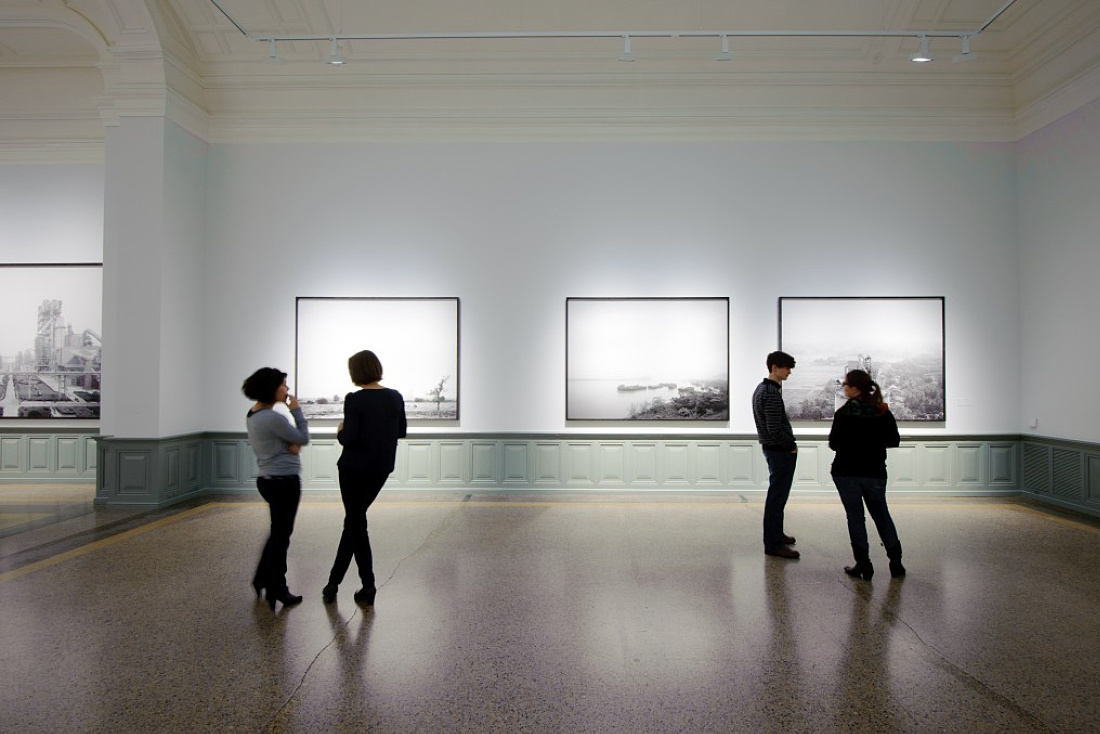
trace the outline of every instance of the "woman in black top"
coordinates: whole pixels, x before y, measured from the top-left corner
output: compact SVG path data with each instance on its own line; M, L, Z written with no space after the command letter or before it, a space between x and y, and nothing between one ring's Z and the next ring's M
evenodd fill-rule
M379 384L383 374L381 362L373 352L365 350L351 356L348 362L351 381L361 389L346 395L344 403L344 420L338 425L337 438L343 449L337 464L341 496L345 511L343 530L328 582L322 593L325 603L332 602L354 555L363 587L353 594L355 601L365 605L373 605L376 591L366 512L378 495L394 466L398 439L407 436L407 424L403 398L400 393Z
M866 580L872 579L873 569L869 556L869 544L864 515L864 503L873 520L890 559L891 576L898 577L906 574L901 562L902 549L886 500L886 449L899 446L900 440L896 420L883 400L880 388L864 370L851 370L842 385L847 401L835 414L829 437L829 447L836 452L831 472L846 512L850 540L856 561L855 565L844 569L847 574Z

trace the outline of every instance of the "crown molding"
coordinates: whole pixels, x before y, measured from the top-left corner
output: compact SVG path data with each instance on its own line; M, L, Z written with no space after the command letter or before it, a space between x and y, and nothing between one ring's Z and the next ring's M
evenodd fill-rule
M0 165L22 165L27 164L40 165L63 164L104 164L106 156L105 140L58 140L54 141L32 140L22 140L18 141L0 140Z
M1015 128L1015 139L1022 139L1084 106L1100 99L1100 65L1097 65L1059 88L1022 108L1016 115Z
M557 109L533 110L508 117L432 115L430 110L420 115L379 114L368 117L337 114L281 115L230 115L211 118L209 142L216 144L249 143L278 143L483 142L629 142L842 141L897 141L1012 142L1014 121L1008 113L967 113L925 115L908 111L881 109L842 110L769 108L748 111L696 110L690 115L661 113L626 115L620 110L605 110L598 114L564 114Z

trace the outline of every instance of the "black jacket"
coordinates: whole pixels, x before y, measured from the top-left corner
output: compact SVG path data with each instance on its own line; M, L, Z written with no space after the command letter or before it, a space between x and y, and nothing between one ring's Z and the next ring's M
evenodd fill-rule
M363 389L347 394L344 403L344 426L337 434L337 438L343 449L337 465L342 469L362 473L390 473L394 469L398 439L407 436L407 424L403 398L398 391L388 388L378 389Z
M829 436L829 447L836 452L831 471L832 476L886 478L886 449L896 447L901 443L895 418L888 409L884 410L851 398L836 412Z

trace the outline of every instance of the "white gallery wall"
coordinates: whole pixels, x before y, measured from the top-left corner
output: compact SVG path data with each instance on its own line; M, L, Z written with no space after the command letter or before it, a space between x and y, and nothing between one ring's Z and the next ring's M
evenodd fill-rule
M294 374L296 296L458 296L461 300L461 418L444 430L483 433L600 431L613 434L686 429L703 433L753 433L748 394L765 373L764 356L777 346L779 296L945 296L947 423L934 428L918 425L908 433L990 434L1020 432L1020 303L1015 154L1012 144L810 143L718 144L442 144L212 145L207 172L203 409L208 430L242 431L247 402L239 392L240 381L255 368L271 364ZM731 299L731 421L727 424L581 424L565 422L565 298L727 296ZM837 331L859 330L859 323L837 324Z
M48 263L101 262L103 253L104 189L104 170L102 164L58 164L54 165L0 165L0 263Z
M1100 399L1095 388L1095 367L1100 361L1100 333L1095 322L1100 311L1100 291L1097 287L1097 275L1100 271L1100 102L1094 102L1037 132L1018 143L1019 216L1021 244L1021 414L1026 434L1100 442Z

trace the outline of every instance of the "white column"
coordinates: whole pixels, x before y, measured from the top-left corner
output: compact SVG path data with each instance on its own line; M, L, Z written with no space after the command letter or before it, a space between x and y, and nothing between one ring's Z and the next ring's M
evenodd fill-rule
M201 337L203 317L203 282L206 145L162 116L124 117L118 126L107 127L104 230L104 341L101 433L121 438L159 438L203 430L199 366L204 356Z

